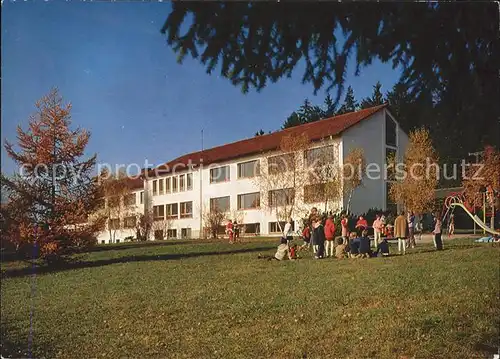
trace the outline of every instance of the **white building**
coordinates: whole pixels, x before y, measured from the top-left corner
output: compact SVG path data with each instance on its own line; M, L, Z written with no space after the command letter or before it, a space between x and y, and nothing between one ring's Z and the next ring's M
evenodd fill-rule
M388 196L388 182L384 177L383 172L376 176L376 166L383 169L388 155L394 154L401 159L409 139L386 106L381 105L268 134L185 155L171 161L149 172L143 183L143 189L138 182L134 191L137 214L144 210L144 203L152 203L155 219L168 221L167 225L156 230L156 238L199 238L202 225L203 213L215 205L220 209L228 211L230 219L239 216L247 234L256 232L262 235L278 234L279 230L275 214L264 205L268 196L257 183L255 176L260 169L268 167L268 158L281 154L278 150L282 136L306 134L312 144L304 159L314 156L314 148L324 147L329 149L340 166L351 149L363 148L368 169L373 175L368 178L364 178L363 183L354 193L351 200L351 213L364 213L370 208L395 209L395 205L390 203ZM135 231L132 227L133 220L129 218L128 229L118 230L115 238L123 240L126 236L135 236ZM328 206L328 210L338 210L346 207L347 197ZM109 233L103 233L98 237L99 243L109 242ZM305 208L317 207L322 208L320 203L304 203Z

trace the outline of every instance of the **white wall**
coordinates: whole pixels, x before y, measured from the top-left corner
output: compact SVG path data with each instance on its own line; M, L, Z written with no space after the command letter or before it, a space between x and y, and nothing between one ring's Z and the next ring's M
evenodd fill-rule
M191 237L196 238L200 236L200 209L209 210L210 198L230 196L230 205L232 214L236 211L238 195L248 193L259 192L259 186L251 179L237 179L237 163L261 159L261 167L267 165L266 157L278 154L276 152L251 156L202 167L202 199L200 203L200 169L177 171L176 176L190 172L193 176L192 189L181 192L152 196L152 189L153 180L172 176L165 176L148 179L145 186L149 191L152 206L173 203L177 203L180 214L180 202L192 201L193 214L192 218L173 219L170 228L177 230L177 237L180 238L182 228L191 228ZM359 147L363 148L367 163L376 163L383 169L385 161L385 118L386 110L384 109L357 124L344 132L341 137L331 139L325 143L319 143L311 147L323 146L332 143L338 146L339 165L352 148ZM355 191L351 203L351 211L355 213L362 213L373 207L386 209L385 184L383 176L378 179L365 179L363 185ZM251 209L239 213L243 218L242 223L259 223L261 235L268 235L269 223L277 221L275 215L266 209ZM230 181L222 183L210 183L210 168L228 165L230 169ZM408 142L408 138L398 125L398 157L402 156ZM116 238L122 239L129 235L135 236L135 230L117 231ZM344 200L329 206L329 208L345 208L347 203L347 197ZM304 205L303 208L308 209L315 206L322 210L324 205L318 203ZM107 231L99 235L99 244L102 240L109 241L109 235ZM267 193L261 193L261 204L267 200ZM137 201L139 205L139 194L142 190L136 190ZM139 214L144 210L142 206L138 206L137 210ZM299 226L299 216L294 214Z
M397 127L397 146L396 153L398 158L401 160L408 143L408 137L388 110L385 109L376 113L369 118L363 120L358 124L345 131L342 136L342 158L345 158L352 149L358 147L363 149L367 165L371 163L378 165L381 170L379 177L376 172L372 172L372 180L365 175L362 186L356 189L351 200L351 206L350 211L357 214L364 213L370 208L374 208L387 209L386 192L386 188L384 176L384 169L386 152L385 135L385 117L388 113L396 123ZM347 204L347 196L344 200L344 209ZM377 168L374 164L372 168Z
M374 163L383 166L385 157L384 136L385 132L384 121L384 111L379 111L370 117L361 121L361 122L345 131L342 136L342 152L344 160L351 150L358 147L363 149L365 158L367 164ZM365 177L361 186L356 189L352 196L350 207L350 212L358 214L365 212L370 208L374 207L381 208L385 207L384 196L384 183L382 179L369 179ZM344 208L346 208L348 200L347 195L344 199Z
M241 223L260 223L260 234L265 235L269 234L269 223L276 221L275 214L261 205L261 209L253 209L237 211L238 195L249 193L260 192L260 188L254 179L245 178L243 179L238 179L238 163L259 159L261 167L266 165L265 157L279 154L276 152L259 155L249 156L235 160L222 162L202 167L202 205L200 206L200 171L196 168L191 172L193 175L193 189L189 191L152 196L152 205L164 205L170 203L178 203L188 201L193 201L193 217L188 219L174 219L171 224L171 228L175 228L179 238L182 228L191 228L192 237L198 237L200 225L200 207L202 207L204 211L209 209L210 201L211 198L230 196L231 218L236 210L242 218ZM210 169L227 165L230 167L230 181L222 183L210 183ZM336 144L340 150L340 139L337 138L311 147L323 146L329 144ZM314 207L323 208L321 203L304 205L305 209ZM261 204L267 200L267 193L261 193L260 198ZM152 195L152 184L154 179L149 179L147 186ZM336 207L341 208L341 202L329 205L329 208ZM299 214L296 214L297 226L299 223ZM165 178L170 176L164 176L159 178ZM183 172L177 172L178 175Z
M105 243L115 243L118 239L120 242L124 242L125 238L131 236L136 237L136 232L135 228L125 229L127 228L118 229L120 230L111 231L111 236L108 229L108 225L106 222L106 227L103 231L98 234L97 238L98 244ZM144 190L140 189L136 189L132 191L136 198L136 205L132 207L130 211L131 216L133 212L137 215L141 214L144 210L144 206L140 202L140 193ZM121 222L123 226L123 217Z

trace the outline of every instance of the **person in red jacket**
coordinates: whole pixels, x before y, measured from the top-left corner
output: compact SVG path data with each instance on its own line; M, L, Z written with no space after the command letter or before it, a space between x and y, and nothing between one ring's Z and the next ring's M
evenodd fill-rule
M343 240L343 244L348 244L349 242L349 236L348 219L346 215L344 214L342 217L341 223L342 229L341 233Z
M226 232L228 235L229 239L229 243L232 244L233 242L233 225L232 220L229 220L226 226Z
M308 248L306 249L310 248L311 231L309 225L306 221L302 234L302 236L304 243L301 247L303 249Z
M359 218L357 222L355 227L358 233L358 236L361 236L362 231L366 229L368 229L368 224L366 220L363 216L359 216Z
M329 215L325 223L324 230L326 242L325 245L325 257L329 257L327 256L333 257L334 255L334 248L335 226L334 222L333 217L332 215Z

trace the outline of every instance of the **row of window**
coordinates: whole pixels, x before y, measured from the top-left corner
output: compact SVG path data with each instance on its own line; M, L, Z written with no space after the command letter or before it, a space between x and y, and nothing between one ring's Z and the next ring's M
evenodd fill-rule
M193 186L192 173L191 173L159 179L153 181L153 196L192 190ZM333 144L305 151L304 156L305 166L322 166L335 161L335 153ZM268 158L268 170L270 174L278 174L290 170L295 162L295 154L283 154L274 156ZM237 164L237 175L238 179L247 178L252 178L260 175L260 160L253 160ZM231 180L229 165L219 167L210 169L210 183L220 183L227 182Z
M108 198L107 201L103 198L101 199L99 204L99 208L104 208L106 204L110 208L115 208L119 206L120 204L120 199L123 198L123 205L126 206L131 206L136 204L136 195L135 193L131 193L121 197L122 196L113 196Z
M165 230L155 230L154 233L154 239L157 240L162 240L166 238L169 239L176 239L177 237L177 229L167 229L165 234ZM181 239L188 238L192 238L191 229L192 228L181 228Z
M175 176L153 180L152 186L152 190L153 196L188 191L193 189L193 177L192 173L188 173L177 176Z
M320 167L336 161L335 149L334 145L325 146L311 149L304 152L304 162L307 167ZM268 164L268 173L273 174L283 173L292 169L295 163L295 154L290 153L273 156L267 158ZM253 160L237 164L237 173L238 179L243 178L251 178L260 175L260 160ZM210 170L210 183L220 183L230 181L230 169L229 164L225 166L218 167Z
M193 204L192 200L187 202L175 203L171 203L164 205L159 205L153 206L153 217L155 221L167 219L192 218L193 216Z
M268 192L268 200L269 206L277 206L292 205L295 195L295 190L291 188L272 190ZM325 186L328 184L315 184L304 186L304 203L314 203L323 202L324 200ZM243 210L256 209L260 208L260 193L258 192L242 194L237 196L237 210ZM216 209L222 212L230 212L230 196L210 198L210 209L212 210Z
M129 229L136 228L136 223L137 219L134 215L129 217L125 217L122 222L119 218L109 219L108 220L108 224L109 230L117 230L123 228Z

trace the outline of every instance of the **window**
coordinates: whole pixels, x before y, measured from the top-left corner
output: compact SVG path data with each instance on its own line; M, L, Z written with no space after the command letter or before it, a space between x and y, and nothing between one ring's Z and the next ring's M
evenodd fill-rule
M179 178L179 191L185 191L185 175L180 175Z
M136 197L135 193L131 193L133 194L128 194L124 196L124 205L127 206L135 205L136 201Z
M210 171L210 183L217 183L226 182L230 180L230 170L229 166L222 166L224 167L212 168Z
M144 191L141 191L140 194L140 204L144 204Z
M165 212L164 214L165 208L163 205L159 205L157 206L153 206L153 216L154 220L164 220Z
M165 185L166 191L164 192L168 193L171 193L171 179L170 177L165 179Z
M396 147L397 145L397 128L396 124L392 118L386 113L385 121L386 145Z
M116 230L120 229L120 219L116 218L118 219L109 219L108 221L108 225L110 230Z
M192 218L193 215L192 210L192 201L188 201L190 202L184 202L180 203L180 218Z
M172 192L174 193L178 191L177 184L177 177L171 177L172 181Z
M164 193L164 179L160 179L158 180L159 182L159 195L163 195Z
M253 234L257 235L260 234L260 223L248 223L243 225L245 235L246 234Z
M105 244L105 240L101 240L101 244Z
M269 222L269 233L281 233L283 230L286 223L286 222L282 221L284 222L279 222L279 224L278 226L278 222ZM295 229L294 226L294 222L292 222L292 231L296 230ZM281 225L281 230L280 228Z
M210 210L212 211L216 210L222 212L228 212L230 209L230 196L225 196L227 197L210 198Z
M153 185L153 196L156 196L157 194L157 180L153 180L152 187Z
M397 161L396 154L396 150L391 148L386 147L386 157L387 173L387 179L392 180L394 180L395 176L395 170L394 166L396 165ZM388 166L391 165L390 167Z
M191 238L191 228L182 228L181 231L181 238Z
M285 189L273 190L268 192L268 197L269 205L274 206L278 206L289 205L293 203L295 192L293 188L287 188L289 189Z
M116 239L115 243L116 241L116 243L120 243L120 239Z
M324 202L325 185L324 183L320 183L316 184L308 185L304 186L304 203L317 203Z
M187 191L188 190L192 190L193 188L193 177L192 173L188 173L186 176Z
M162 230L155 230L154 233L154 239L157 240L163 240L164 238L164 231Z
M178 218L178 203L172 203L166 205L167 211L167 218Z
M238 202L237 206L238 210L247 209L255 209L260 207L260 194L261 193L257 192L255 193L251 193L238 195L238 199L237 197Z
M135 228L136 226L136 218L135 216L131 216L129 217L125 217L124 220L124 227L127 228Z
M177 230L175 229L168 229L167 232L167 238L177 238Z
M250 161L238 164L238 178L251 178L259 175L260 173L260 161L258 160L253 160L255 161Z
M277 174L289 171L292 167L295 158L293 153L288 153L290 154L286 154L270 157L267 158L268 164L268 173L272 175L273 174Z
M332 145L325 146L311 149L304 152L304 159L306 167L315 167L324 166L328 164L335 163L335 147Z

